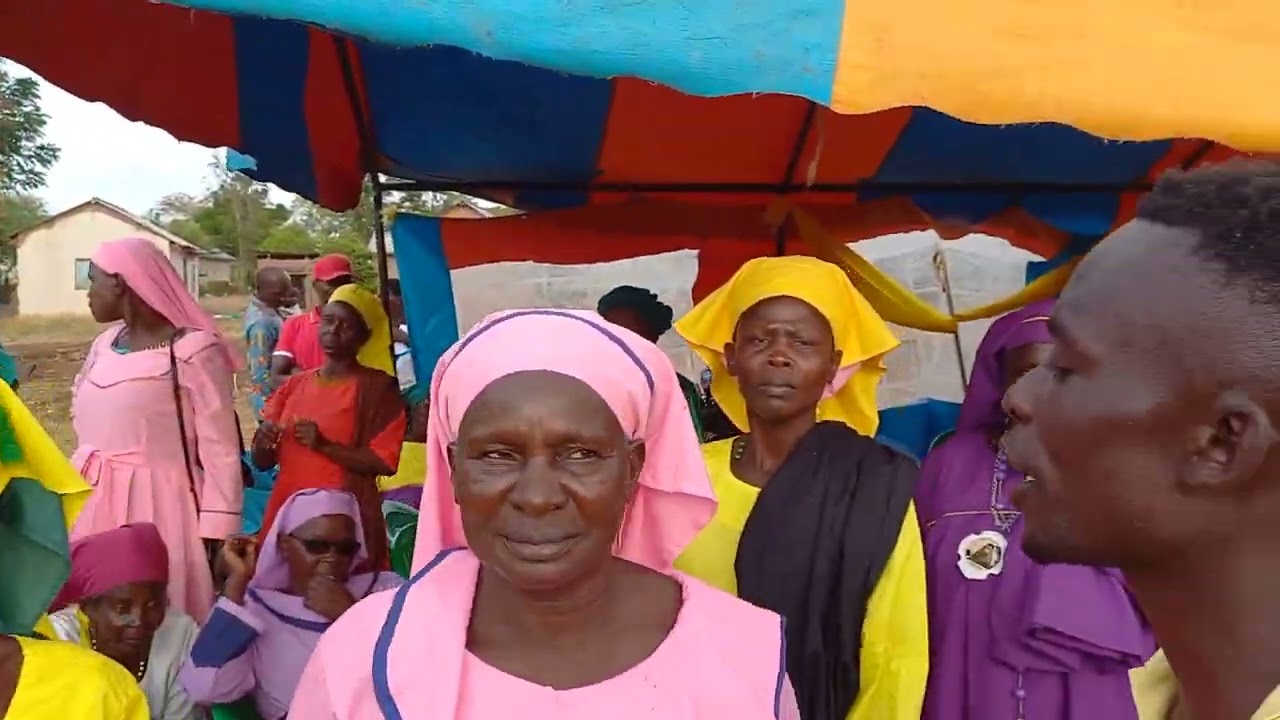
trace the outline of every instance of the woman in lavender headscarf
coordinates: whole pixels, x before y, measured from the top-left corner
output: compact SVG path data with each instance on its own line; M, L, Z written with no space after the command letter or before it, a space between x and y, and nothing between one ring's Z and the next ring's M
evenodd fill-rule
M922 719L930 720L1133 720L1137 717L1127 671L1142 664L1155 649L1145 624L1116 572L1076 566L1039 565L1022 553L1020 516L1008 501L1010 492L1025 476L1008 466L1001 444L1007 421L1000 402L1007 386L1047 357L1051 342L1046 323L1053 302L1035 303L999 319L991 326L979 349L955 434L927 455L915 495L925 548L929 597L930 675Z

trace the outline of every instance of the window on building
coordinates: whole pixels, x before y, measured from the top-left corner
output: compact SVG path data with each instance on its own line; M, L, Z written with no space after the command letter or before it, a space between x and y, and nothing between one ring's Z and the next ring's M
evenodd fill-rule
M89 275L90 259L76 259L74 262L74 286L76 290L88 290L90 285Z

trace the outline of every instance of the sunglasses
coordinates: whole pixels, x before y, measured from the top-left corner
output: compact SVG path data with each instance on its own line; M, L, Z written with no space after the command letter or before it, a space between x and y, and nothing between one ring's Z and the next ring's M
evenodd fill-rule
M360 549L361 543L355 540L332 541L319 539L305 538L289 535L299 543L309 555L326 555L332 553L345 556L354 556Z

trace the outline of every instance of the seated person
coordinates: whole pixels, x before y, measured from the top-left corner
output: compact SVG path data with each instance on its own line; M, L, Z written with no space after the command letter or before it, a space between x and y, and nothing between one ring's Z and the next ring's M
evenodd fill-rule
M169 564L167 548L155 524L137 523L87 536L71 544L71 574L54 604L63 607L49 616L58 639L78 644L107 656L131 673L145 695L152 717L161 720L198 720L204 716L178 682L178 672L197 634L196 622L178 608L167 605Z
M265 538L259 554L255 539L244 535L232 538L224 545L221 560L230 575L206 625L201 629L178 678L193 701L203 704L229 703L251 694L261 716L267 720L284 718L303 669L323 631L359 599L377 591L399 586L403 580L390 572L368 572L359 505L355 497L346 491L314 489L300 491L286 500Z
M34 627L41 625L47 638L51 628L43 614L68 576L69 558L67 533L91 491L6 383L0 383L0 576L5 579L0 585L0 717L18 720L149 720L146 700L136 681L122 666L104 656L69 643L35 637Z

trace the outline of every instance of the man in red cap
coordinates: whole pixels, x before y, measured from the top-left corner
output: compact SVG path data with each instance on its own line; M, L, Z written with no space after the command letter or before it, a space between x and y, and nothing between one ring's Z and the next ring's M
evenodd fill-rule
M340 254L330 254L317 259L313 266L313 289L316 299L316 305L305 313L287 319L282 326L278 342L272 357L271 374L274 387L278 387L288 375L294 372L308 370L319 367L323 362L324 357L319 338L321 311L335 289L355 282L351 261L347 256Z

